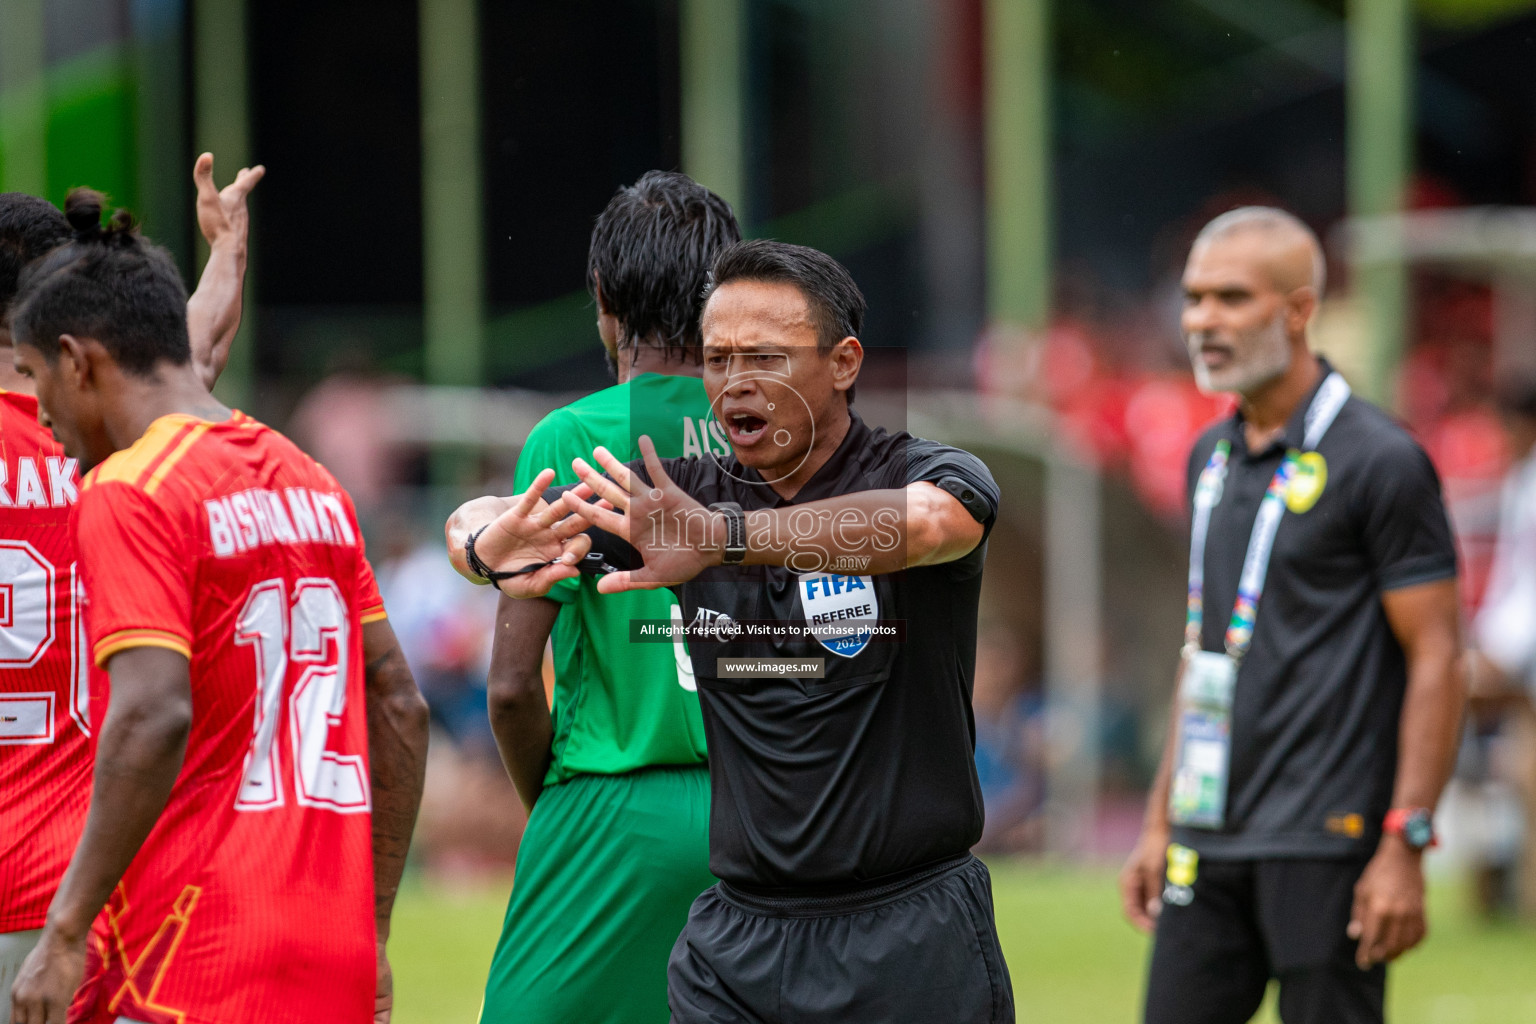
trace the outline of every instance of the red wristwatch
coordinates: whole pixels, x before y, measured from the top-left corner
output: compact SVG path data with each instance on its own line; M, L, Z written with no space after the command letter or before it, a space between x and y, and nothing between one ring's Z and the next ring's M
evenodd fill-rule
M1383 822L1384 832L1399 838L1414 851L1421 851L1438 845L1438 840L1434 830L1432 812L1427 808L1395 808L1388 811Z

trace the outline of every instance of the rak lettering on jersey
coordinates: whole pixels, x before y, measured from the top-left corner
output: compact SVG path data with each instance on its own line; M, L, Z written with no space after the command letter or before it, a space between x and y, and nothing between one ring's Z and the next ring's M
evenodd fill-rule
M66 509L72 507L78 499L77 481L78 475L76 460L59 455L17 455L13 461L0 462L0 508L41 508ZM58 447L40 426L39 431L52 447Z
M40 928L83 827L90 789L89 667L75 550L68 523L79 492L76 467L38 421L35 397L0 391L0 933Z
M89 955L86 985L70 1020L106 1023L123 1017L152 1024L330 1021L364 1021L371 1015L375 974L369 775L361 630L384 613L349 498L330 475L283 436L239 413L221 424L175 415L158 419L134 446L110 458L85 478L76 519L94 663L102 669L122 650L152 645L181 652L190 660L193 714L184 763L164 811L110 901ZM110 701L110 679L103 670L94 677L96 717Z

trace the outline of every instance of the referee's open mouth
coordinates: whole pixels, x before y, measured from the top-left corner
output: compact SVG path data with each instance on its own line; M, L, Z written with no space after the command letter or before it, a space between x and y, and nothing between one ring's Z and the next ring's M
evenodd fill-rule
M726 411L724 421L729 438L734 447L749 448L763 439L767 432L768 421L759 414L746 410Z

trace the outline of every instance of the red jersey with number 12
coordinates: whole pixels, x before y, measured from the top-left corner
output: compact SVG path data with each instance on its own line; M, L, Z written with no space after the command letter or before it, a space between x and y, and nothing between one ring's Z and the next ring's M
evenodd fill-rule
M221 1024L371 1021L376 980L368 757L361 626L384 615L350 499L331 475L282 435L238 412L218 424L182 415L161 417L134 446L112 456L85 477L76 520L92 653L98 667L126 648L159 645L190 657L192 721L185 759L166 808L106 908L71 1021ZM94 680L97 727L111 698L109 681L99 672Z
M0 933L40 928L80 834L90 794L89 663L77 598L76 555L68 523L78 495L76 465L38 422L35 397L0 390Z

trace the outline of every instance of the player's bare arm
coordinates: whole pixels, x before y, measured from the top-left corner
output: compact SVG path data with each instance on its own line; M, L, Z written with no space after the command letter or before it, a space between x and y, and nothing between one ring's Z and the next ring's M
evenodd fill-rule
M492 581L470 568L468 558L471 540L478 560L495 572L515 572L537 564L538 568L497 582L500 590L516 598L542 597L558 580L579 575L577 566L592 544L584 533L588 523L559 503L547 503L542 497L556 476L553 468L540 472L523 494L509 498L481 498L460 507L445 524L445 537L451 564L467 579L480 584ZM574 490L580 498L591 497L591 490L580 484Z
M363 629L372 806L372 836L378 956L378 986L375 1008L375 1024L387 1024L392 1011L393 993L392 973L386 954L392 911L408 852L423 789L428 738L428 709L387 619L364 624Z
M50 908L43 936L23 966L12 991L14 1024L61 1024L83 973L87 938L93 922L162 813L181 767L192 720L189 662L184 654L164 647L146 646L122 650L107 663L113 694L99 735L90 808L82 837Z
M754 510L746 515L746 564L788 566L809 571L826 568L837 556L854 551L869 557L860 570L874 575L953 561L971 552L981 541L986 530L955 497L930 483L918 481L903 488L865 491L781 509ZM591 491L615 507L611 510L585 501L573 491L563 498L568 508L596 526L627 540L646 562L642 569L608 574L598 584L603 593L661 587L683 582L721 561L725 542L723 518L709 517L703 507L668 477L649 437L641 437L639 444L653 486L648 486L603 447L593 453L608 477L578 458L572 466ZM690 536L689 523L709 524L709 535Z
M210 389L224 370L242 317L244 276L247 262L249 231L248 195L265 174L265 167L241 168L231 183L220 190L213 181L213 154L204 152L195 162L193 176L197 192L196 209L199 227L211 250L197 289L187 302L187 319L193 360L203 384Z
M490 725L504 765L525 807L531 812L542 791L544 778L550 764L553 733L551 716L543 678L543 662L546 645L561 606L547 598L522 601L503 596L499 603L487 687Z
M1383 592L1382 599L1388 622L1407 658L1407 682L1399 728L1399 755L1392 802L1394 808L1434 808L1454 768L1466 696L1464 681L1457 665L1460 652L1459 605L1456 581L1449 579ZM1418 944L1426 936L1422 851L1413 850L1398 836L1386 834L1357 884L1348 935L1358 941L1357 962L1362 969L1392 960Z

